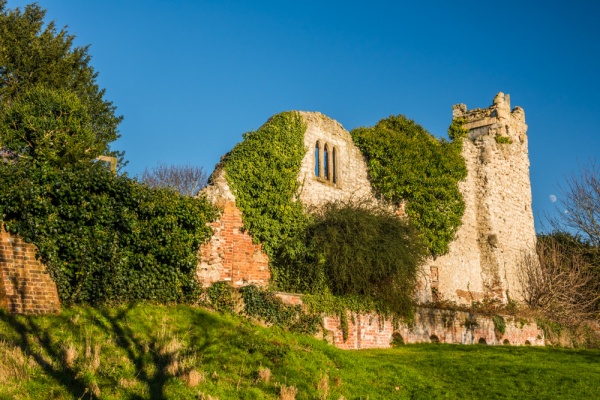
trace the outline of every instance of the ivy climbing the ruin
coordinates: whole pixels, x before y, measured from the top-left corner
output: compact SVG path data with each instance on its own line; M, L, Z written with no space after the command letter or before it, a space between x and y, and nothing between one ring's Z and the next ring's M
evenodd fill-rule
M243 213L244 228L248 230L255 241L260 242L272 261L283 247L288 246L292 252L299 251L301 244L294 240L307 225L308 219L303 210L303 205L295 199L300 185L297 179L299 174L302 160L306 152L304 145L304 133L307 128L298 112L284 112L274 116L256 131L248 132L243 135L244 140L236 145L224 158L223 165L226 171L227 180L236 198L236 204Z
M461 154L462 148L462 138L467 135L460 120L454 120L448 131L451 141L435 138L420 125L402 115L382 119L375 126L354 129L351 134L356 144L365 156L368 166L369 178L373 187L381 198L396 204L406 203L406 214L422 234L430 253L435 256L447 253L449 244L453 240L466 206L458 187L458 182L464 179L467 174L466 164Z

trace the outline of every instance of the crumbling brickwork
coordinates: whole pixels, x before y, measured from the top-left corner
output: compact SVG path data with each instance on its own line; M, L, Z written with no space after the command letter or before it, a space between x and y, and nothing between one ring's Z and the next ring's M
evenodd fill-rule
M535 323L509 317L505 317L505 332L501 333L497 330L492 318L463 311L444 310L420 307L416 310L414 324L400 323L396 330L390 320L381 320L377 314L360 314L348 315L348 338L344 342L339 317L324 317L324 326L328 333L328 340L338 348L349 349L389 348L393 339L393 333L399 334L404 343L426 343L433 342L459 344L514 345L518 346L527 345L541 346L545 344L543 331L539 329Z
M224 202L221 206L221 216L211 224L214 234L209 242L200 247L200 260L197 270L198 279L206 286L218 281L228 281L237 287L249 284L263 286L267 284L270 278L270 272L268 264L268 256L263 252L260 244L254 244L250 235L242 229L243 225L242 214L233 201L229 200Z
M491 317L463 311L422 307L417 307L415 311L415 318L410 324L401 322L395 326L390 320L383 319L375 313L367 313L359 314L348 312L347 318L348 324L348 335L345 341L339 316L324 316L323 321L326 340L340 349L356 349L389 348L394 338L394 334L399 335L404 343L428 343L432 342L456 344L521 345L545 346L544 332L533 322L512 316L504 316L505 329L503 333L498 330ZM276 296L286 304L293 305L303 305L302 296L297 294L279 293Z
M9 234L0 227L0 306L12 313L37 314L60 312L60 304L56 286L46 271L46 266L36 259L37 249L35 245L25 242L19 237Z

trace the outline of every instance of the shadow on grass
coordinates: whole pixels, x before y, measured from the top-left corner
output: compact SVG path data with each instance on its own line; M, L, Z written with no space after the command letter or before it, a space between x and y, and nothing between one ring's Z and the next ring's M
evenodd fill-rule
M125 387L121 388L128 399L144 399L161 400L166 399L165 385L172 376L167 371L167 366L175 357L184 358L197 353L201 353L217 339L217 332L210 332L210 326L218 325L216 319L209 314L190 308L186 325L193 328L193 346L177 349L169 349L166 345L168 341L182 332L171 331L170 327L161 330L151 318L141 322L139 316L134 319L131 312L137 305L132 304L115 308L78 307L64 310L62 315L44 316L11 315L0 309L0 321L8 326L10 331L4 334L0 331L0 338L18 347L41 367L47 376L74 398L86 398L95 399L99 397L95 392L90 377L79 364L67 365L64 357L67 342L81 335L82 330L92 332L94 339L103 338L115 344L135 368L135 379L147 386L149 394L143 396ZM102 386L118 387L120 383L117 376L102 376ZM79 313L82 319L74 318L74 313ZM109 347L104 347L104 351L111 351Z

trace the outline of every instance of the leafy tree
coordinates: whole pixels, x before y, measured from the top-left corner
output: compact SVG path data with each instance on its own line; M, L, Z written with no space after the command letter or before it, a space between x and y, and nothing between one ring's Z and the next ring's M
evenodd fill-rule
M97 73L90 64L91 57L88 53L88 47L73 47L74 36L67 33L66 29L57 30L53 22L44 23L45 11L36 4L27 5L23 10L19 8L12 10L6 8L6 0L0 0L0 113L4 113L14 105L19 104L24 108L22 97L28 97L30 102L34 96L45 96L43 104L35 105L39 111L48 106L51 98L56 103L68 104L78 110L86 109L87 130L95 136L93 142L95 152L122 157L122 153L111 151L108 145L119 137L117 129L122 117L115 115L115 106L104 98L105 91L96 84ZM50 96L50 90L56 90L60 93ZM0 137L0 144L4 146L5 137ZM74 101L73 96L77 96L78 104ZM71 92L72 96L65 93Z
M41 87L34 87L16 98L0 117L0 130L3 148L6 152L21 163L26 163L32 166L62 167L92 160L102 153L106 149L106 144L99 140L93 129L93 123L88 109L73 92L62 89L49 89Z
M354 129L350 134L367 159L370 180L377 193L386 200L395 203L406 202L406 212L412 222L421 232L432 255L440 255L448 252L448 247L460 225L465 206L458 187L458 182L464 179L467 173L465 162L461 154L464 130L456 121L450 126L449 134L453 141L438 140L418 124L402 115L397 115L379 121L374 127Z
M141 181L153 188L171 188L183 195L188 196L194 196L198 194L200 190L206 187L208 179L207 175L203 167L191 165L171 165L159 164L155 167L151 168L146 168L141 175Z
M186 197L170 190L152 189L125 176L112 174L103 164L93 161L99 155L123 155L109 150L109 144L117 138L117 127L122 117L114 116L115 106L103 99L104 91L99 89L95 81L97 75L89 64L87 48L72 48L73 37L64 30L57 32L52 22L44 27L44 11L34 4L20 10L6 10L6 1L0 0L0 185L0 222L10 233L17 234L38 247L38 253L56 284L62 302L71 303L119 302L142 299L165 302L197 300L199 285L195 276L198 246L212 234L206 223L214 218L214 209L206 200Z

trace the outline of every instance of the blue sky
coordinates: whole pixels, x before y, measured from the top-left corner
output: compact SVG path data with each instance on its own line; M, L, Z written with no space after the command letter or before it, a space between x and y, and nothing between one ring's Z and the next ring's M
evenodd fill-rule
M77 36L76 45L91 45L92 64L99 73L98 83L107 90L106 99L113 101L124 120L120 128L121 137L113 147L126 151L127 171L132 177L159 163L202 165L210 173L220 157L241 140L241 135L262 125L273 114L287 110L319 111L339 121L347 129L371 125L392 114L405 114L437 136L446 137L453 103L466 103L469 108L489 106L498 91L510 93L512 105L525 108L529 139L534 218L539 231L545 214L557 212L549 196L553 195L561 199L559 185L579 167L599 156L600 138L600 2L574 0L569 2L393 1L214 1L42 0L37 3L47 10L47 17ZM8 0L7 8L23 7L28 1Z

